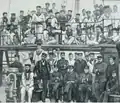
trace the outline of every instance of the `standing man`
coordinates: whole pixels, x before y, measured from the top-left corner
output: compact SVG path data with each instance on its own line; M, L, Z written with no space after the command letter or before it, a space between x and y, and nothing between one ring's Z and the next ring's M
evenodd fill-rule
M105 91L106 83L106 73L107 65L104 61L103 63L103 57L101 56L99 56L97 57L98 61L95 65L93 71L93 72L95 75L95 95L97 99L98 102L101 102L101 98L100 98L102 93Z
M76 69L74 69L77 74L78 72L78 76L79 74L84 72L84 68L88 65L87 64L85 60L83 60L83 53L78 53L78 60L75 61L74 68Z
M56 10L56 3L52 3L52 10L54 15L57 11L58 12L57 8Z
M109 58L109 64L107 68L106 73L107 80L109 80L112 75L112 72L115 71L116 71L117 77L118 79L118 66L115 62L116 58L117 57L111 56Z
M61 52L60 57L61 55L61 57L60 61L59 59L57 63L58 71L64 76L67 71L68 62L69 61L65 59L65 52Z
M50 79L50 66L46 59L47 58L47 54L46 53L42 53L41 57L41 61L40 59L36 64L34 69L34 73L38 74L37 75L38 80L42 81L41 80L43 81L43 91L44 95L43 97L43 101L44 103L47 96L47 92L48 86L47 88L48 84L48 80Z
M73 54L71 53L69 53L69 60L68 61L69 65L74 66L75 61L73 57Z

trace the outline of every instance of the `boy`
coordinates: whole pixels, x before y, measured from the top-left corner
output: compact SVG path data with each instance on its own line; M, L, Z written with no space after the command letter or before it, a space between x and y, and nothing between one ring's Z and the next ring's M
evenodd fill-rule
M33 85L34 85L33 77L34 75L32 71L31 73L30 67L31 69L31 65L29 64L25 64L25 70L22 75L22 82L21 95L21 102L24 103L25 99L25 95L27 90L28 96L28 102L30 103L32 98L33 89L34 89Z

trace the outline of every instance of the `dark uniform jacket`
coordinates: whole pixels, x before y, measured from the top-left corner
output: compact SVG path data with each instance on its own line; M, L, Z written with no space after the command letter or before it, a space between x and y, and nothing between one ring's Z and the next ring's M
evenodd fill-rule
M87 65L86 61L85 60L81 60L80 62L80 60L76 60L74 66L75 70L74 70L77 74L78 72L78 75L82 73L84 73L84 69Z
M13 67L18 68L19 72L22 73L23 71L23 67L22 63L18 62L19 61L14 61L11 65L10 63L10 67Z
M45 60L46 61L41 60L37 62L35 68L34 69L34 73L36 73L38 78L41 79L49 79L50 77L50 67L49 63Z
M115 78L111 78L107 83L106 89L107 88L108 90L109 88L111 93L115 93L118 92L118 81L116 76Z
M70 73L68 72L67 72L64 78L64 82L72 81L77 82L78 78L77 72L76 74L74 71Z
M79 80L80 85L81 84L85 84L92 85L92 74L88 73L82 73L81 75L80 73Z
M115 71L116 71L117 76L118 78L118 65L115 64L111 65L110 64L107 66L106 75L108 81L111 76L112 78L112 72Z
M59 71L66 70L68 65L68 60L63 59L59 59L61 60L58 60L57 64L58 70Z
M96 74L95 80L101 82L105 82L106 80L106 74L107 64L103 62L99 63L96 63L94 67L93 72L94 73ZM96 68L98 71L96 73Z
M63 79L62 74L58 72L53 72L52 74L51 72L50 79L50 84L54 84L62 81Z

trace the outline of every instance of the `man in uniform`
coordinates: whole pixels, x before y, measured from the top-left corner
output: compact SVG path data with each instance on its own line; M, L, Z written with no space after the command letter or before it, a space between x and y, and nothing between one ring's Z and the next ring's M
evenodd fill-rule
M61 52L61 58L62 59L58 60L57 64L58 70L61 74L62 72L63 77L64 75L67 71L68 62L65 58L65 52Z
M118 80L116 70L114 71L112 71L111 76L107 83L106 87L106 91L104 93L104 97L103 102L108 102L109 100L110 99L112 98L109 98L108 98L110 94L118 95L119 93ZM112 101L116 102L114 100L111 100Z
M77 74L78 72L78 76L79 74L84 72L84 68L88 65L87 64L85 60L83 60L83 53L78 53L78 60L75 61L74 67L75 69L74 70Z
M63 79L62 75L59 71L58 73L58 67L57 69L56 64L53 69L53 73L51 73L50 78L50 86L49 84L50 88L50 99L55 99L56 102L58 102L58 100L62 99L59 97L62 95L60 95L62 88L61 90Z
M89 98L90 100L90 96L92 95L92 74L90 74L89 69L89 68L87 65L84 69L84 73L83 73L78 76L80 76L79 79L79 83L78 81L79 85L78 88L80 99L81 102L85 102L86 101L87 102ZM78 99L79 99L79 98L78 97Z
M54 68L57 64L57 60L55 58L55 54L53 52L49 52L49 57L48 61L50 65L51 71L52 74Z
M112 75L112 72L115 71L116 71L117 76L118 78L118 66L115 62L116 58L117 57L111 56L109 58L109 64L107 68L106 73L107 80L109 80Z
M98 102L102 101L100 99L101 94L105 91L106 81L106 73L107 65L104 61L103 63L103 58L101 55L97 57L98 61L95 65L93 71L93 72L95 75L95 91L94 91Z
M75 100L76 98L76 86L78 78L78 76L76 72L74 72L74 67L72 66L68 66L68 70L64 77L65 88L64 91L64 97L65 101L70 102L71 100ZM66 101L66 99L67 99L67 100Z
M40 59L36 64L34 69L34 73L36 73L38 78L38 80L42 80L43 82L43 90L44 96L43 101L44 103L47 96L47 91L48 81L50 78L50 64L46 61L47 55L46 53L42 53L41 57L41 61Z

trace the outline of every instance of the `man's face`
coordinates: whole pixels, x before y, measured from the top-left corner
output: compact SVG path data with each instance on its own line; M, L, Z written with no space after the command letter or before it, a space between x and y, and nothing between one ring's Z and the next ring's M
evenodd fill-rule
M109 58L110 65L111 64L115 63L114 62L113 58Z
M55 57L53 55L49 55L49 58L52 59Z
M70 11L68 11L68 15L72 15L72 12Z
M15 15L11 15L11 18L16 18L16 16Z
M67 8L64 6L61 7L63 11L64 10Z
M89 69L86 69L85 67L84 72L87 74L89 71Z
M78 60L78 54L75 54L75 59Z
M94 54L90 54L90 59L94 59L95 58Z
M61 15L58 13L55 15L56 17L57 18Z
M65 16L65 12L63 11L61 11L60 14L61 16Z
M41 13L41 8L39 7L36 8L37 13Z
M86 15L86 10L84 8L82 11L83 16L84 15Z
M80 19L80 15L76 15L76 18L79 19Z
M64 59L65 58L65 54L61 54L61 58Z
M20 16L24 16L24 12L20 12Z
M52 8L55 8L56 6L56 4L54 2L52 5Z
M41 57L43 61L44 59L45 61L46 57L42 55Z
M117 12L118 10L118 9L117 5L114 5L113 8L113 12Z
M97 33L101 33L100 27L99 29L97 26L96 31Z
M81 54L79 54L78 57L80 60L82 59L83 55Z
M98 58L98 63L100 63L104 60L102 58Z
M45 5L47 9L48 8L51 6L48 4Z
M3 17L7 17L7 14L4 14Z
M25 70L27 71L31 69L30 68L29 66L25 66Z
M72 54L70 55L69 56L70 61L72 58L73 60L73 54Z
M73 73L73 68L71 68L67 70L71 73L72 71Z
M19 58L17 57L15 57L15 61L19 61Z

